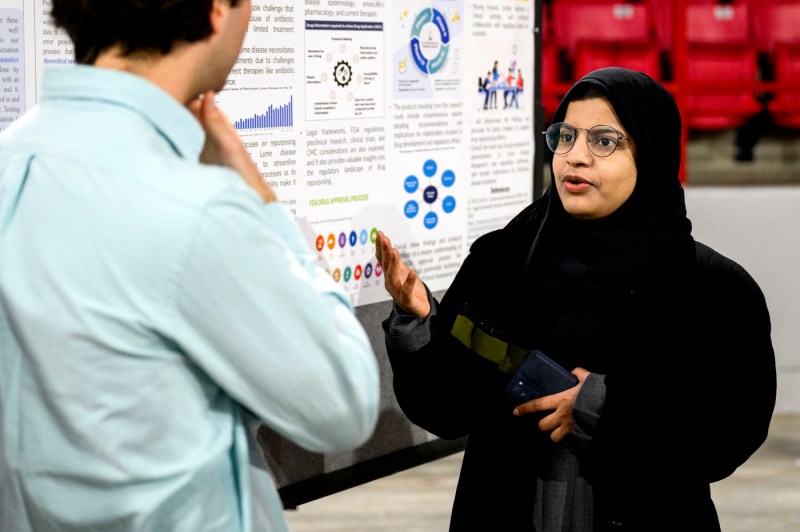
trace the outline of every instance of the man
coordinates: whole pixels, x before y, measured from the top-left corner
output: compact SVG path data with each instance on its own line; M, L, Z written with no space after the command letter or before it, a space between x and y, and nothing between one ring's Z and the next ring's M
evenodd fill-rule
M491 72L487 70L487 75L482 81L481 87L485 94L483 109L485 110L488 109L491 91L489 89L491 85Z
M375 426L379 401L377 365L369 343L346 297L318 266L290 216L261 177L227 118L213 104L213 92L221 89L241 47L250 16L250 0L176 0L169 2L126 0L53 0L52 18L73 38L78 66L45 71L40 104L0 136L0 530L195 531L286 530L276 489L269 479L265 497L254 497L252 484L268 476L248 467L247 421L251 413L274 430L311 451L324 452L352 448L367 440Z

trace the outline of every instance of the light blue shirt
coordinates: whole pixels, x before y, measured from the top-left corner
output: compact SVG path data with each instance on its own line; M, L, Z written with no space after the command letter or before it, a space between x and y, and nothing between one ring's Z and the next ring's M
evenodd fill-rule
M134 75L84 66L45 71L40 104L0 135L0 531L193 531L286 530L282 507L269 475L248 463L258 450L249 445L248 412L279 433L311 451L328 452L355 447L369 438L377 419L379 377L375 356L346 296L318 265L289 213L278 203L264 204L232 170L198 163L205 134L190 112L162 90ZM254 483L267 491L254 496Z

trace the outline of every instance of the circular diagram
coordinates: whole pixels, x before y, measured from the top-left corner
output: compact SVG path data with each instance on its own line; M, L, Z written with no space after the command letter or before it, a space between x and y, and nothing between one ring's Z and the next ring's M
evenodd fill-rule
M433 179L437 174L438 166L435 160L431 159L423 163L422 174L431 181L422 190L422 201L429 206L430 210L422 216L424 226L428 229L434 229L438 224L439 216L433 211L433 207L437 200L441 200L441 207L445 214L451 214L456 209L456 199L451 195L447 195L442 198ZM404 215L410 219L416 218L420 211L420 203L412 198L406 202L403 209ZM410 194L416 193L420 188L419 178L414 175L410 175L404 179L404 190ZM448 169L442 172L440 176L441 186L447 189L454 185L457 176L452 170Z
M414 62L423 74L434 74L441 70L446 64L450 39L449 29L444 15L436 9L432 8L424 10L418 14L413 23L410 42L411 54Z

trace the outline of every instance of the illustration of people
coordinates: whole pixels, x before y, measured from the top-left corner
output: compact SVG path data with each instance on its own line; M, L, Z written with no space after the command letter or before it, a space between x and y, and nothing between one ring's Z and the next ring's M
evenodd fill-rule
M498 61L494 61L493 67L491 72L492 78L491 83L494 90L491 91L491 102L490 107L496 109L497 107L497 86L499 85L500 75Z
M506 87L504 91L504 109L505 109L512 105L516 97L516 90L514 87L514 77L512 67L508 67L508 74L505 80ZM509 96L511 97L511 101L509 103Z
M512 99L512 103L515 108L519 109L519 103L518 99L519 93L523 92L524 85L524 81L520 70L517 70L516 86L513 92Z
M488 109L491 91L490 92L491 80L491 71L487 71L486 77L480 80L479 90L482 90L485 94L483 108L484 110Z

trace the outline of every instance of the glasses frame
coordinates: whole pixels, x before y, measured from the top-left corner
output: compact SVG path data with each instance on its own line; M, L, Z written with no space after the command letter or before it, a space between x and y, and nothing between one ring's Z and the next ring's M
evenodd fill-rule
M580 131L586 131L586 142L589 150L594 156L602 158L609 157L615 152L619 145L619 140L630 140L629 138L624 136L615 128L611 126L600 124L596 125L589 129L583 128L577 128L566 122L559 122L550 125L542 134L545 135L545 144L550 151L556 155L565 155L570 152L578 141L578 135ZM606 128L616 134L617 140L613 150L609 153L604 155L598 154L592 149L592 144L590 140L590 132L597 128ZM547 140L547 132L558 125L558 129L565 125L569 127L575 132L575 137L570 147L565 151L560 153L551 148Z

